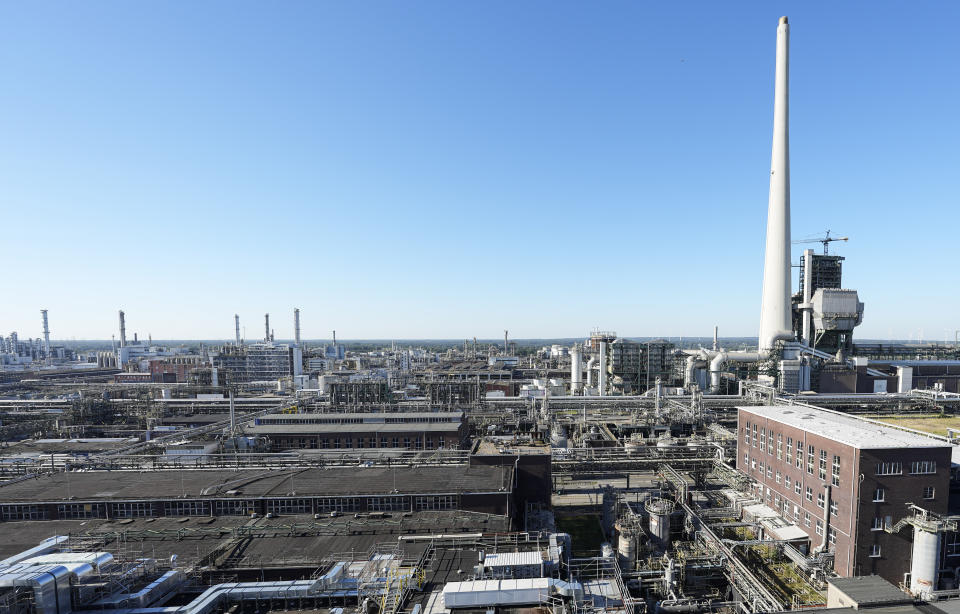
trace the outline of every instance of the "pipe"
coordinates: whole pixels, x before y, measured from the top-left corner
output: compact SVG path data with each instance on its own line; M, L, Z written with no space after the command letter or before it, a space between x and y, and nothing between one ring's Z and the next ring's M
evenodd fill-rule
M830 528L830 522L831 484L824 484L824 498L825 496L824 507L823 522L824 526L821 544L815 548L813 552L816 554L828 549L828 536Z
M814 250L808 249L804 251L804 267L803 271L804 281L804 293L800 307L802 315L802 340L804 345L811 347L812 303L811 304L813 291L812 285L813 269L813 258Z
M599 346L599 371L598 380L599 396L606 396L607 372L607 359L606 355L607 351L607 343L604 341L600 341Z
M760 329L758 341L760 350L772 350L778 340L792 340L791 306L790 253L791 238L790 225L789 136L789 25L786 17L780 17L777 31L774 110L773 136L768 205Z
M595 367L597 360L597 356L591 356L587 363L587 387L589 388L593 387L593 368Z

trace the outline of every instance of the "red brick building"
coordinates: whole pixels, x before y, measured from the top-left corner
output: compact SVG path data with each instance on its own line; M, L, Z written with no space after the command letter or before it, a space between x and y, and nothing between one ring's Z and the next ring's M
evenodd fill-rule
M896 585L910 569L912 532L906 530L894 535L883 530L907 515L907 502L938 513L947 512L952 448L942 441L828 410L794 406L739 407L738 424L737 465L742 472L754 479L765 503L805 530L810 538L812 552L826 547L835 554L835 570L842 576L878 574Z

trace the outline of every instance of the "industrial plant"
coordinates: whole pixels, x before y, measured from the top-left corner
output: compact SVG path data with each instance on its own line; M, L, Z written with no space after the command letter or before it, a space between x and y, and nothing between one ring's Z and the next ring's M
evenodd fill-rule
M610 330L584 330L581 338L544 342L510 338L409 343L302 339L300 322L321 312L305 304L286 313L249 316L257 339L243 338L240 314L225 312L218 342L161 342L134 332L136 313L118 309L114 337L97 345L56 342L56 312L40 309L35 339L13 333L0 340L0 614L212 614L226 612L318 612L324 614L753 614L788 611L960 612L960 343L859 343L854 332L870 312L855 288L858 266L829 248L844 238L826 234L792 267L789 142L789 28L786 16L777 22L773 137L758 338L746 341L721 338L719 321L710 342L623 337Z

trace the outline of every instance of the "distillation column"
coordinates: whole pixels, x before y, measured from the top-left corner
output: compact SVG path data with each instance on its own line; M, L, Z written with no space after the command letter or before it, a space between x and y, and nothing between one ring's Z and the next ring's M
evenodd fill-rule
M574 344L570 351L571 361L571 382L570 391L572 395L579 394L582 388L582 356L580 344Z

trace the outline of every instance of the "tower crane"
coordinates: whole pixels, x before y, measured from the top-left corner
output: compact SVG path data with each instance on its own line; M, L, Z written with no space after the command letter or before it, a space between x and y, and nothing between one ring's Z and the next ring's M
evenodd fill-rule
M830 234L831 230L826 230L825 236L817 238L796 240L791 243L795 244L814 243L823 243L823 251L824 255L829 255L829 243L836 241L848 241L850 237L832 237Z

